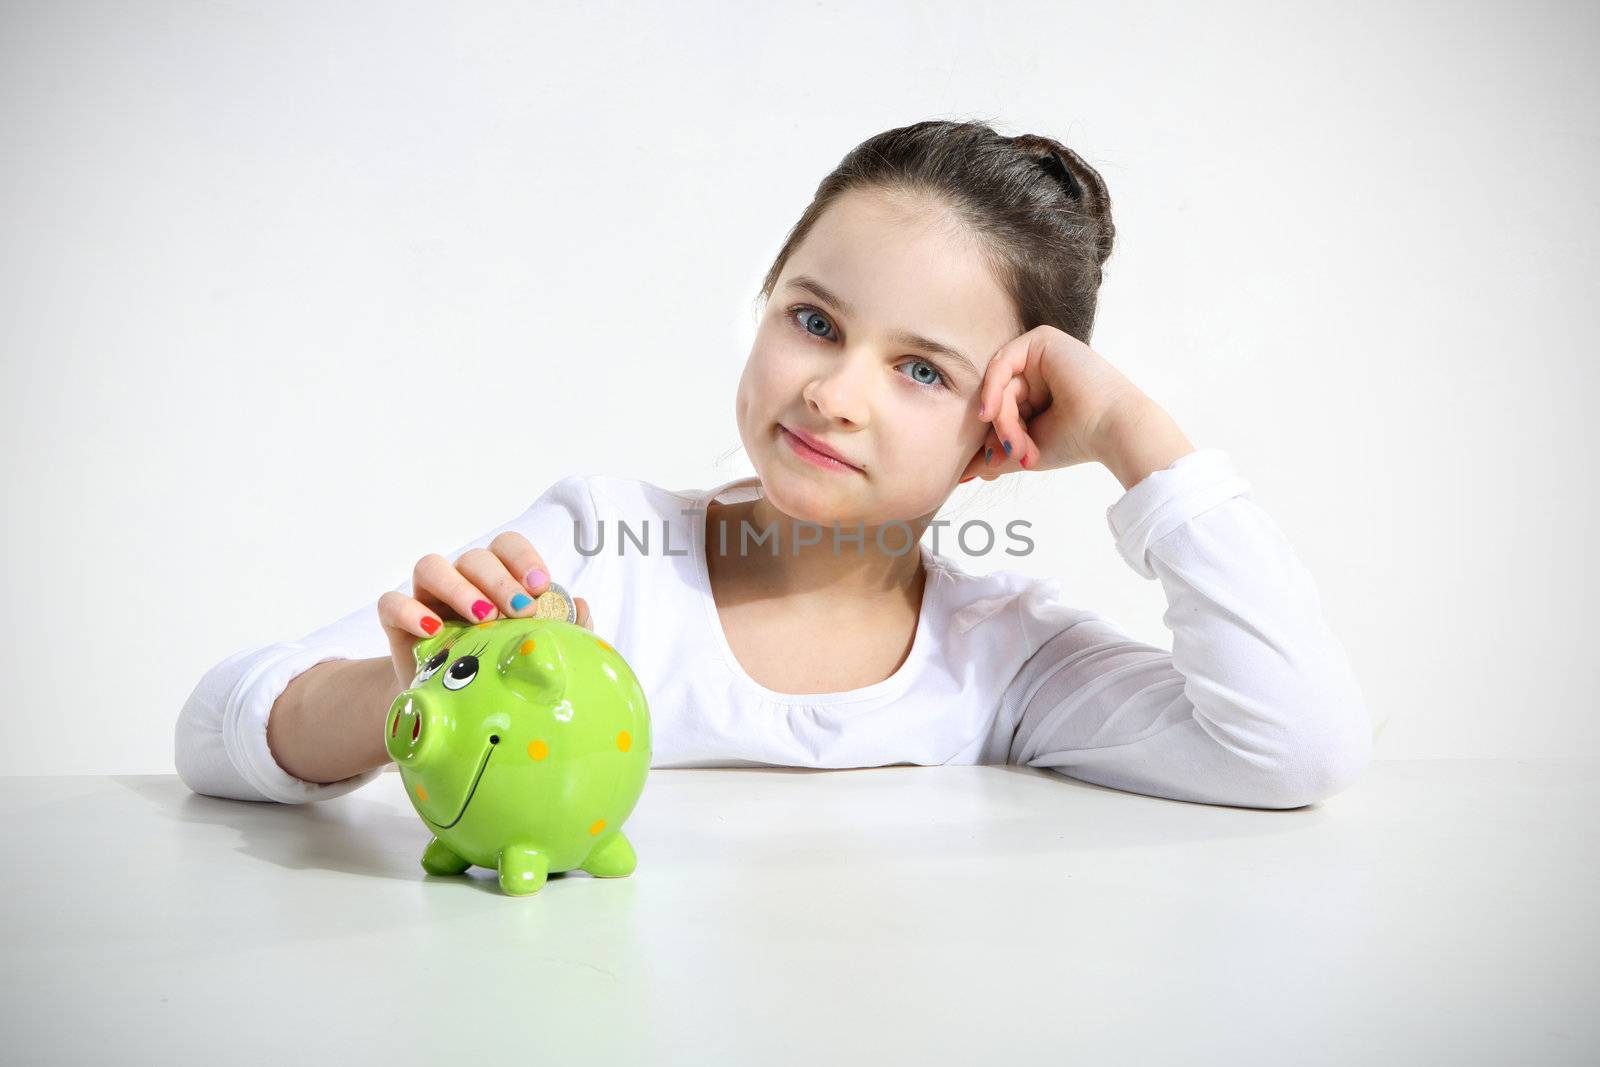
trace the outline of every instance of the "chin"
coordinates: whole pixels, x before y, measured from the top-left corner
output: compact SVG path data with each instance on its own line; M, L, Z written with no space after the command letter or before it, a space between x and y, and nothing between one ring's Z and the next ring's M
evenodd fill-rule
M845 527L855 523L851 498L838 488L827 485L829 479L838 477L820 469L815 477L804 471L790 469L784 457L775 457L760 473L764 493L773 508L792 519L828 526L837 521Z

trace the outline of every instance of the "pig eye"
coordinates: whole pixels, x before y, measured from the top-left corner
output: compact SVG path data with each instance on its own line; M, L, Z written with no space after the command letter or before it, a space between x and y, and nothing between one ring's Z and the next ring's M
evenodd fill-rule
M453 663L444 677L443 684L445 688L453 691L462 689L472 682L478 671L479 661L475 655L464 655Z
M446 661L449 650L445 649L438 652L424 663L413 680L412 687L420 686L433 676Z

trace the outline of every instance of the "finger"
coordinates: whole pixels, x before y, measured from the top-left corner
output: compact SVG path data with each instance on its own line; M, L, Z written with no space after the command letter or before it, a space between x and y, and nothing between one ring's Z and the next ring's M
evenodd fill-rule
M425 638L437 633L443 622L438 615L414 598L394 590L388 590L380 596L377 603L379 620L386 630L395 630L419 638Z
M546 561L524 535L515 531L503 531L488 546L489 551L501 559L507 570L525 589L533 598L542 595L548 588L551 578Z
M590 616L587 602L585 598L581 597L576 597L574 601L578 616L577 620L579 625L589 629L593 630L592 620Z
M983 456L980 472L987 478L1001 472L1006 463L1006 458L999 425L1000 409L1004 407L1004 397L1006 392L1019 390L1023 384L1020 378L1011 378L1001 385L997 394L996 409L990 413L990 427L985 436L982 452Z
M1032 444L1019 415L1018 398L1026 384L1019 377L1007 384L1000 394L999 407L988 444L990 454L986 466L992 475L1022 468L1021 460Z
M1022 379L1026 387L1022 395L1027 400L1028 414L1048 403L1048 387L1043 378L1042 367L1048 336L1044 329L1035 329L1017 337L997 350L985 369L980 391L980 418L993 423L1002 409L1002 394L1013 380Z
M462 574L459 569L437 553L431 553L419 560L414 570L413 594L423 605L436 611L449 610L464 620L471 622L486 621L495 617L497 609L484 591Z
M1005 442L1012 438L1001 436L1000 430L992 424L978 453L978 474L987 473L991 478L1012 469L1013 465L1005 451ZM1027 429L1034 411L1033 406L1025 395L1016 400L1018 417L1024 426L1024 433L1032 436ZM1014 379L1007 388L1010 393L1022 391L1022 379ZM985 462L986 452L992 457L992 462ZM1017 442L1012 441L1014 451ZM1006 402L1002 398L1002 409Z
M1023 469L1036 465L1040 452L1039 448L1021 410L1019 397L1010 397L1002 418L1010 429L1009 441L1011 445L1010 459Z
M1018 376L1009 381L1001 392L1000 407L993 427L999 438L1002 448L1002 454L1005 458L1015 460L1019 449L1021 423L1019 405L1019 399L1025 387L1025 382Z
M997 449L985 466L998 473L1033 465L1038 462L1039 450L1027 428L1028 421L1051 406L1050 388L1043 375L1043 363L1051 337L1049 330L1038 328L1014 339L998 351L987 368L981 388L983 413L995 438L992 447Z
M495 610L508 618L530 612L533 605L533 598L526 590L522 581L514 576L500 557L486 548L474 548L462 553L456 563L456 568L464 577L485 594ZM494 618L493 614L485 613L480 617L484 620Z
M1012 341L1002 345L989 360L989 366L984 367L984 380L978 388L978 418L993 425L996 417L1000 412L1000 391L1017 375L1012 352L1017 343Z

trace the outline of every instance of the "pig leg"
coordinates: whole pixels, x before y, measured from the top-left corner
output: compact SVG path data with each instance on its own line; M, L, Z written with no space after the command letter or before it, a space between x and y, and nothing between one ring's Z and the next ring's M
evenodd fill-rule
M427 873L438 875L453 875L462 873L471 865L469 861L457 854L436 837L431 839L421 858L421 865Z
M631 874L636 869L636 855L631 845L621 832L617 831L607 839L596 846L580 868L595 877L623 877Z
M502 848L499 855L498 872L499 882L504 892L516 895L537 893L547 881L549 858L544 852L531 844L513 843Z

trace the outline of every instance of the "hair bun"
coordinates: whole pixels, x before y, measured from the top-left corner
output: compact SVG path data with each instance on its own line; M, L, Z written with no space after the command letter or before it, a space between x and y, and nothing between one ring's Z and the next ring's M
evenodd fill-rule
M1082 188L1065 159L1063 159L1058 149L1051 145L1038 161L1045 169L1063 183L1069 196L1076 200L1082 198Z
M1047 173L1058 181L1078 209L1096 220L1098 224L1095 246L1096 259L1102 265L1109 256L1115 239L1115 229L1110 212L1110 198L1104 182L1096 170L1070 148L1051 138L1032 134L1025 134L1011 139L1012 144L1031 158Z

